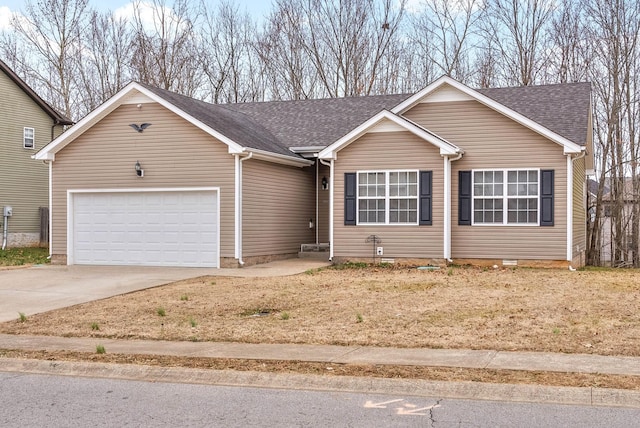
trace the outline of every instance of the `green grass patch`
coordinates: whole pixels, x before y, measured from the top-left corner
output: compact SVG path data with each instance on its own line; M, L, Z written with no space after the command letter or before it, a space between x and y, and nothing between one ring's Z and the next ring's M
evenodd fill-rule
M30 264L44 264L49 263L49 252L47 248L33 247L27 247L23 248L11 248L4 250L0 250L0 266L20 266Z
M99 354L105 354L106 352L106 350L104 346L100 344L96 346L96 353Z
M362 262L344 262L346 263L337 264L330 267L330 269L339 270L360 269L364 269L370 267L371 265L370 263Z

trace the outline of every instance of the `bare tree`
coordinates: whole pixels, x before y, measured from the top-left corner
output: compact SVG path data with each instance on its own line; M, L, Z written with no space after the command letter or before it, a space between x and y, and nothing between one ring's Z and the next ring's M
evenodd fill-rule
M112 12L102 13L95 11L91 14L89 25L83 38L84 42L84 49L79 52L76 58L79 77L79 88L83 97L81 108L85 114L94 109L121 89L130 79L129 67L130 59L130 48L133 37L131 25L126 19L115 17Z
M591 51L587 37L588 31L584 13L584 2L576 0L566 0L560 3L552 19L551 27L552 55L550 55L550 65L547 70L548 80L556 82L579 82L588 80L591 61Z
M477 25L484 15L480 0L434 0L424 3L425 7L424 11L413 19L411 27L411 40L417 48L415 54L427 58L439 68L438 73L447 75L464 82L469 80L471 71L470 67L471 53L474 41L477 37L478 29Z
M254 72L257 60L253 58L254 54L252 44L255 37L255 25L247 12L241 13L238 6L225 0L214 10L202 1L200 8L200 14L203 18L203 24L201 28L202 41L199 50L199 59L211 94L207 97L216 103L223 102L235 102L254 101L260 97L261 89L255 83L255 76Z
M483 23L483 33L492 41L499 56L499 63L502 73L501 79L505 84L514 85L531 85L539 82L543 70L547 65L549 43L548 34L548 29L555 3L553 0L487 0L486 4L487 18Z
M279 100L295 100L316 97L318 82L318 75L315 67L305 48L306 29L300 23L305 19L302 8L297 7L294 3L283 0L278 0L275 4L275 10L270 14L258 39L254 44L254 48L264 66L271 98Z
M335 97L371 94L377 83L379 69L392 41L396 40L404 12L405 0L398 2L391 0L384 0L377 2L373 0L291 0L292 5L302 18L296 24L295 30L301 35L302 44L315 69L325 96Z
M638 123L638 90L640 90L639 55L640 24L637 19L640 9L640 5L636 2L593 0L587 6L590 19L589 42L594 51L593 60L589 72L594 84L597 159L601 185L608 184L610 191L606 203L610 214L609 231L611 238L611 264L640 266L638 254L638 236L640 219L638 175L638 134L635 129ZM589 250L595 251L593 233Z
M134 2L134 16L135 34L132 45L133 51L131 62L134 77L141 82L157 86L161 88L178 92L188 96L193 96L197 91L200 85L200 74L197 59L197 49L195 29L195 17L189 4L188 0L177 0L170 6L163 0L151 0L147 2Z
M77 63L74 59L82 48L82 34L87 24L88 10L88 0L41 0L34 4L31 0L26 2L24 15L17 15L12 18L12 26L19 43L30 46L31 52L27 55L19 55L17 48L14 60L21 63L19 68L29 76L31 84L55 107L69 117L73 117L78 103L78 91L76 87Z

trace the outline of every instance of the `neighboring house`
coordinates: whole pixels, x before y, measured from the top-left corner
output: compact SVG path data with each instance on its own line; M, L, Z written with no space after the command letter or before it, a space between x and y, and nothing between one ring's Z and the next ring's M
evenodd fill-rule
M4 207L12 207L12 215L8 219L6 226L7 233L6 246L12 247L38 245L48 240L47 234L41 235L41 224L46 231L47 216L46 211L49 205L49 167L42 162L34 162L30 157L61 133L65 125L72 125L71 121L57 112L44 101L18 76L5 64L5 63L0 60L0 93L2 97L0 104L0 223L4 229ZM40 207L45 208L45 212L41 212Z
M475 90L444 76L416 94L282 102L214 105L133 82L38 153L35 158L52 164L52 258L55 263L208 266L235 266L294 256L304 243L330 249L326 257L339 261L371 258L373 248L391 262L446 263L581 265L585 258L585 175L592 166L590 85L581 83L531 87ZM381 242L371 243L372 234Z
M633 241L633 226L634 210L640 199L634 189L632 178L626 177L621 188L622 195L616 198L612 195L611 180L606 179L603 191L601 208L598 249L600 262L604 265L612 265L618 267L624 267L633 266L634 254L640 253L640 248ZM616 217L616 205L620 211ZM615 204L616 200L623 203ZM617 233L621 235L616 238Z

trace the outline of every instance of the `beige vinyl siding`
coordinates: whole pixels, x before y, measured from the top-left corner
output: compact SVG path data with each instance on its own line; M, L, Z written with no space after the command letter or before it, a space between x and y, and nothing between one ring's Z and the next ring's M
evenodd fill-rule
M574 179L573 189L573 256L576 257L586 250L586 191L585 184L586 180L585 167L585 157L573 161L573 181Z
M53 165L53 255L65 255L67 243L67 189L139 189L197 187L220 187L220 257L234 257L234 222L235 158L228 153L227 146L158 104L148 103L139 109L134 105L123 105L119 107L58 153ZM128 125L146 123L153 124L140 134ZM137 160L144 170L144 178L138 178L133 170Z
M38 233L40 229L39 207L48 207L48 166L41 161L32 160L30 156L50 142L53 123L52 118L46 113L20 88L2 72L0 72L0 91L2 98L0 105L0 161L0 213L5 205L13 206L13 216L9 219L8 229L10 233ZM35 128L35 149L23 149L23 131L24 127Z
M567 253L566 248L566 159L561 146L518 124L512 120L475 101L428 103L418 104L404 115L466 151L463 158L452 163L452 258L464 258L566 260ZM463 170L486 169L500 169L506 168L554 169L555 173L554 206L554 227L524 226L458 226L458 171Z
M338 257L371 257L373 244L364 242L368 236L374 234L381 238L385 258L443 258L443 233L444 195L443 160L437 148L409 132L381 132L366 134L339 152L335 161L334 194L334 255ZM344 174L350 172L366 171L368 170L420 170L433 172L432 203L432 212L433 226L384 225L378 226L344 226Z
M329 243L330 238L329 235L329 229L330 221L329 217L330 209L330 189L322 190L322 178L325 176L328 182L330 179L330 167L321 164L319 165L318 184L317 182L318 190L318 201L319 205L318 210L318 218L317 222L318 232L318 239L319 243Z
M301 244L315 242L315 231L309 228L309 220L315 217L315 194L314 189L315 167L300 168L275 164L253 159L243 161L243 257L298 253Z

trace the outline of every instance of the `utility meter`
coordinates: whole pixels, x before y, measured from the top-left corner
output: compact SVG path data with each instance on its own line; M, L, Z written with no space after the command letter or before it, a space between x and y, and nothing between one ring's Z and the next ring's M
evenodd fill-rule
M12 207L10 206L4 206L4 211L3 216L6 217L11 217L12 215Z

